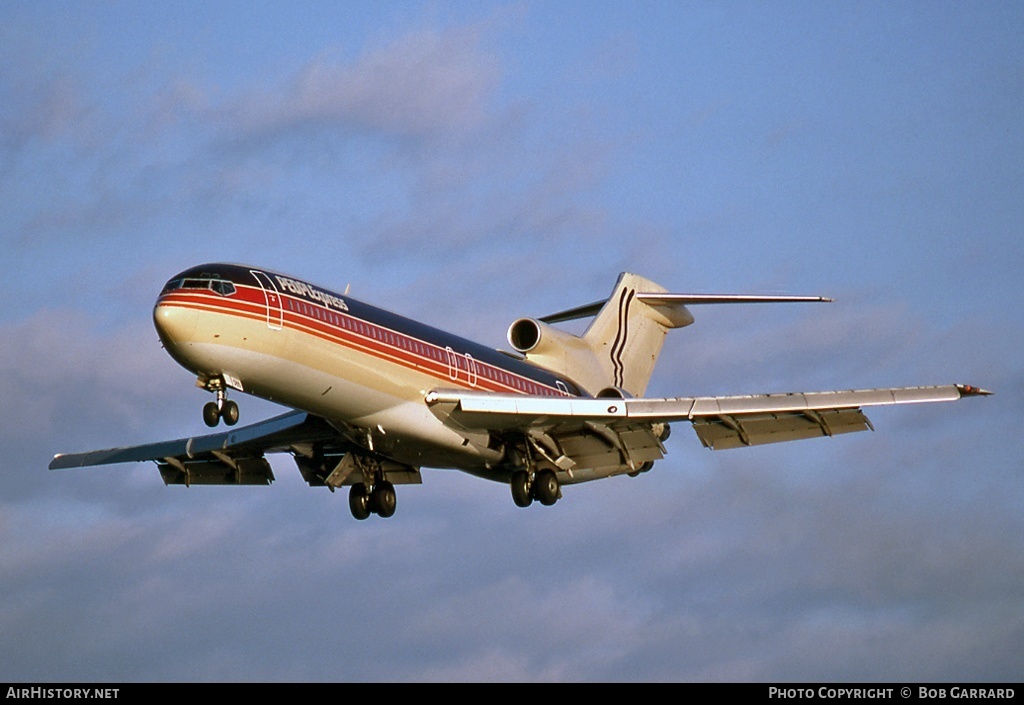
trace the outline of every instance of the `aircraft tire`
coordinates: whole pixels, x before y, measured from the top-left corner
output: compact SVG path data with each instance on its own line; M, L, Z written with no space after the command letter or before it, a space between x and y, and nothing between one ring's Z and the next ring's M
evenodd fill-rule
M515 504L520 507L527 507L531 505L533 501L528 473L524 470L517 470L512 475L510 482L512 496Z
M220 414L226 425L231 426L235 425L238 421L240 416L238 404L230 400L226 400L220 412Z
M543 505L548 506L554 505L558 498L559 484L553 471L549 470L541 470L536 476L533 488L533 492L536 497Z
M210 427L216 427L220 420L220 411L216 402L211 401L204 405L202 415L205 424Z
M648 472L654 465L653 461L647 461L634 471L627 473L629 477L635 478L639 476L640 474Z
M350 510L354 518L358 520L366 520L370 515L370 497L366 491L365 485L361 483L357 483L351 486L349 497L349 502Z
M392 483L385 480L377 484L372 493L371 502L373 510L382 518L387 518L393 516L396 510L397 500L395 489Z

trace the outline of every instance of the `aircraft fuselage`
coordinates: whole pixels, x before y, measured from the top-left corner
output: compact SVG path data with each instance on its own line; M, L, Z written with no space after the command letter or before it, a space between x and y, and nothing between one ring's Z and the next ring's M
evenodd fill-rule
M536 395L575 396L583 393L573 382L515 357L311 284L278 273L232 264L205 264L185 270L166 283L154 307L154 324L167 351L177 362L198 376L200 385L216 380L256 396L323 417L341 427L361 430L366 448L413 466L454 467L495 479L506 479L507 471L494 469L503 460L501 444L473 443L440 422L424 404L424 396L433 389L460 389Z

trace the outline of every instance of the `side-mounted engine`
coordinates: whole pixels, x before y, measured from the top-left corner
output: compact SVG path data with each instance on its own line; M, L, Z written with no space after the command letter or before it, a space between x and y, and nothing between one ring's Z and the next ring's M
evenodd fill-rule
M595 395L602 389L616 388L631 396L643 396L668 329L686 326L694 320L684 306L646 298L663 293L665 289L652 282L636 275L623 273L610 297L606 300L540 319L520 318L509 327L507 337L510 345L530 362L569 378L588 393ZM548 321L555 322L593 316L594 320L581 337L551 326Z
M524 354L529 362L569 378L583 389L592 393L606 385L600 364L593 350L584 339L533 318L522 318L513 322L507 332L508 343L518 352Z

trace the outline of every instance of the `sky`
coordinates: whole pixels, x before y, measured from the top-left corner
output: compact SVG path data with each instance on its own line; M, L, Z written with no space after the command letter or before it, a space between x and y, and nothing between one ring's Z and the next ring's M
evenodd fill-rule
M0 2L0 471L0 681L760 681L1021 681L1024 632L1024 452L1018 427L1024 404L1024 5L1014 2L233 2ZM670 335L647 394L654 396L757 393L960 383L993 389L992 397L870 411L876 432L718 452L706 451L687 424L675 425L666 457L649 473L568 487L555 507L515 508L507 487L448 470L425 470L422 487L399 487L396 516L356 522L343 495L305 486L289 457L274 457L272 487L165 487L153 463L56 472L46 470L52 455L203 434L200 411L209 396L162 351L150 318L155 296L174 273L209 260L241 262L285 272L499 348L512 320L559 311L608 295L620 271L637 272L676 292L825 295L831 304L699 308L694 325ZM282 411L266 401L237 397L248 423Z

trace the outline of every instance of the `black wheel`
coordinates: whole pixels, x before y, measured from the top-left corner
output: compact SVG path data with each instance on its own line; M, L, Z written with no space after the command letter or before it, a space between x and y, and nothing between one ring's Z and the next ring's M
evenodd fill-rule
M533 494L543 505L548 506L554 505L558 497L559 485L556 477L553 471L549 470L541 470L536 476L533 488Z
M224 421L226 425L231 426L235 425L239 419L239 408L236 402L230 400L226 400L220 412L221 417Z
M210 427L214 427L217 426L220 420L220 411L216 402L211 401L204 405L202 414L205 424Z
M524 470L518 470L513 473L510 481L510 485L513 499L516 505L520 507L527 507L531 505L533 501L528 473Z
M382 481L375 486L372 495L371 509L381 517L385 518L393 516L396 510L397 497L394 487L389 481Z
M643 473L649 471L654 465L653 461L647 461L634 471L627 473L629 477L636 477Z
M370 515L370 498L367 493L365 485L360 482L351 486L349 497L350 510L354 518L358 520L366 520Z

